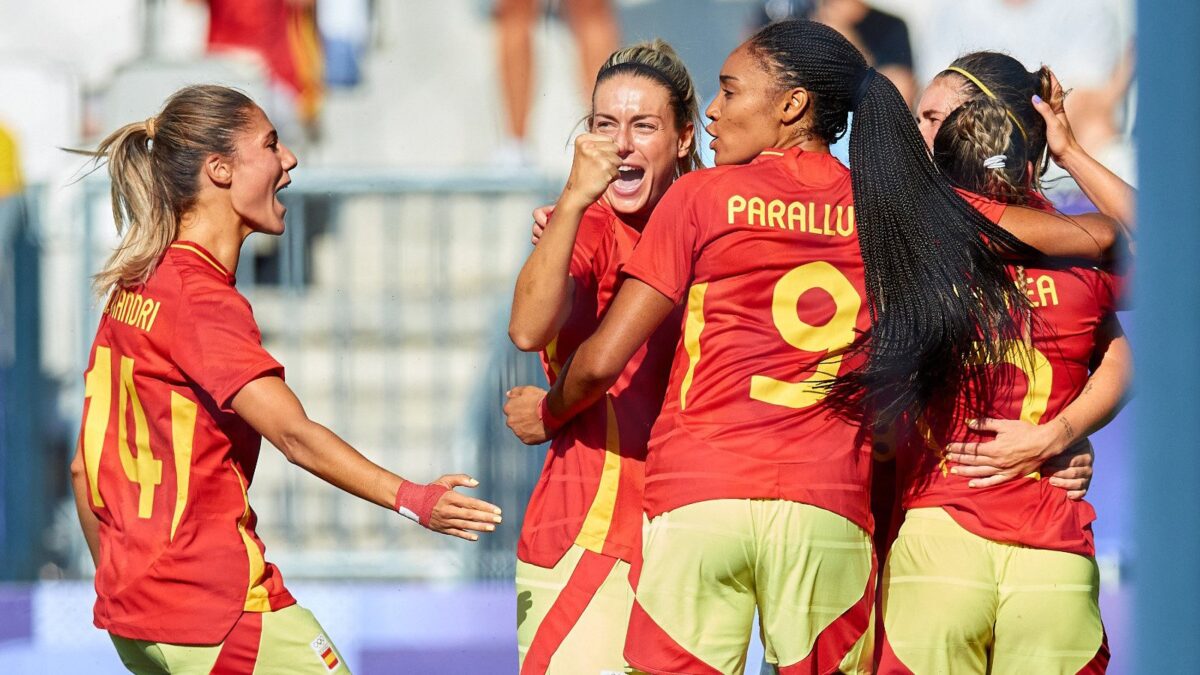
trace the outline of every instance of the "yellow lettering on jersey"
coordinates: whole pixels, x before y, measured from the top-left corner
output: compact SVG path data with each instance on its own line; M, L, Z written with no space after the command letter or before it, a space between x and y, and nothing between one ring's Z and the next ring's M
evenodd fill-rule
M836 229L838 234L843 237L848 237L852 235L854 231L854 206L845 207L846 216L845 223L845 227L843 230L843 217L842 219L843 210L843 206L838 206L838 217Z
M154 302L154 308L149 320L145 329L149 333L152 329L159 310L161 306L161 302Z
M176 501L172 518L170 537L172 542L188 501L194 432L198 408L197 404L172 390L171 397L172 434L173 453L176 475Z
M1059 302L1055 285L1053 278L1047 275L1043 275L1037 278L1037 284L1039 303L1042 306L1052 305L1057 306Z
M734 195L729 198L727 205L728 215L728 223L731 225L735 223L735 215L744 212L746 208L746 202L745 198L739 195Z
M826 352L811 376L798 382L781 380L765 375L752 375L750 383L750 398L770 404L798 409L814 405L828 395L822 386L837 376L847 346L853 342L861 299L855 287L838 269L825 261L816 261L795 268L781 277L773 292L772 315L776 328L787 343L798 350L809 352ZM812 289L820 289L831 295L836 307L835 314L823 325L811 325L797 315L797 304L801 295Z
M115 320L147 332L151 330L162 302L118 288L112 295L103 312Z
M1053 278L1048 275L1041 275L1037 277L1025 277L1025 293L1030 299L1033 307L1055 306L1059 304L1055 282Z
M121 355L120 368L120 390L118 412L118 454L122 468L128 480L139 485L138 518L151 519L156 488L162 481L162 461L155 458L151 452L147 419L133 380L134 359ZM127 419L128 410L132 411L134 424L133 433L137 456L131 453L129 446Z
M796 230L797 222L799 225L799 230L802 232L806 231L805 209L803 203L799 202L790 202L787 207L788 227L789 230Z
M95 350L94 365L85 378L85 396L90 402L85 419L82 443L86 473L89 483L92 504L98 508L103 508L105 503L100 494L98 483L100 460L104 447L110 415L112 399L112 382L111 351L109 347L97 346Z
M753 197L748 200L747 214L748 216L748 224L752 225L756 224L766 226L765 217L765 203L763 199L759 197ZM757 223L755 222L757 217Z
M799 232L830 237L837 236L847 238L853 236L855 231L853 206L827 204L819 205L813 202L785 201L778 199L767 200L762 197L748 197L733 195L727 200L727 218L730 225L739 225L744 217L744 225ZM824 223L816 222L816 212L821 206L824 211Z
M768 223L770 227L781 229L787 229L783 219L786 208L784 204L781 200L775 199L768 204Z

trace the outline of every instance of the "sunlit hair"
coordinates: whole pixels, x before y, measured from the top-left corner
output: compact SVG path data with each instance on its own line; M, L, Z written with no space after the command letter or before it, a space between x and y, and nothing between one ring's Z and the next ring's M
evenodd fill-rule
M91 154L97 163L105 162L110 176L113 216L121 241L94 279L94 290L101 296L108 294L115 286L131 286L146 282L169 245L177 238L181 218L195 204L203 161L211 152L232 158L235 152L236 138L248 125L257 106L248 96L231 88L213 85L187 86L173 94L155 117L123 126L106 137Z
M955 185L971 192L1010 204L1026 204L1029 200L1029 159L1024 138L1008 116L1005 106L1000 102L985 97L967 101L948 115L937 132L933 146L934 159L938 166Z
M934 79L951 78L956 82L965 102L987 100L992 100L1019 122L1024 132L1022 140L1028 160L1034 162L1035 170L1020 183L1022 193L1041 190L1041 178L1048 166L1048 155L1046 151L1046 122L1032 105L1031 97L1037 95L1046 101L1051 101L1052 89L1051 71L1045 65L1034 71L1027 71L1023 64L1011 56L997 52L979 51L962 55ZM994 99L968 78L950 68L959 68L968 72L994 95ZM1005 195L980 192L987 196L1006 201Z
M978 377L977 362L1000 362L1003 340L1020 339L1029 302L1007 276L1001 257L984 240L1003 250L1031 254L1033 250L971 208L933 164L909 108L890 80L870 70L862 54L836 30L811 21L784 21L766 26L747 41L749 53L757 58L781 90L805 88L812 108L810 134L831 143L845 132L849 112L854 111L849 165L871 326L849 349L863 356L862 365L840 374L830 385L829 406L849 412L873 412L886 422L899 417L916 419L932 400L955 394ZM984 403L975 392L987 390L966 387L969 409L982 409Z
M694 83L685 65L676 52L668 43L660 39L655 39L618 50L609 57L599 70L596 81L596 89L605 81L620 74L629 74L651 80L661 85L668 91L670 107L673 113L676 131L682 132L688 123L693 125L694 131L688 154L677 161L677 174L681 175L702 166L697 145L700 131L699 106ZM592 119L589 115L588 126L592 129Z

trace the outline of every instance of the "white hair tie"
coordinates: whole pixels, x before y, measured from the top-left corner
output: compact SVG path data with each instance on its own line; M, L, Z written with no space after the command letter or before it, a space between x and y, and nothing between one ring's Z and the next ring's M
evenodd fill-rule
M1002 169L1006 167L1006 155L995 155L987 158L982 162L985 169Z

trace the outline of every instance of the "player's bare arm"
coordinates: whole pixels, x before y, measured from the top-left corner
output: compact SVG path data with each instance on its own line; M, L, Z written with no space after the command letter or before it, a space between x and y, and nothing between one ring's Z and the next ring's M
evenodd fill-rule
M543 421L550 433L567 420L597 401L615 381L636 350L644 344L675 306L672 300L640 280L627 277L597 332L580 346L547 396L542 407Z
M1097 213L1092 213L1070 216L1019 206L1008 206L998 224L1024 242L1049 256L1099 261L1108 259L1121 238L1121 228L1113 218Z
M614 141L606 135L584 133L576 139L574 160L569 178L551 216L545 235L528 258L519 275L515 287L509 333L514 345L524 351L538 351L545 347L559 331L570 312L574 283L568 272L577 232L585 211L598 199L617 176L621 161Z
M232 401L233 409L283 453L288 460L333 485L363 499L389 509L397 508L397 497L401 496L402 478L373 463L327 428L309 419L293 392L279 377L258 378L243 387ZM407 507L419 516L419 522L434 531L474 541L478 539L477 532L491 532L501 520L501 510L492 504L460 494L453 488L478 486L478 482L460 473L442 477L425 487L427 495L414 495L417 502L425 499L434 500L427 517L423 515L419 506Z
M1131 383L1132 373L1132 350L1115 317L1107 321L1105 329L1113 338L1098 349L1099 362L1084 389L1056 418L1044 424L1033 425L1023 421L990 419L971 421L970 426L975 430L995 433L995 439L986 442L952 443L947 446L947 459L961 464L951 470L956 474L976 478L970 482L970 487L987 487L1041 470L1047 462L1069 450L1073 455L1090 449L1076 445L1107 424L1119 412ZM1079 467L1066 466L1059 470L1072 469L1070 477L1051 474L1052 483L1082 497L1090 480L1091 465L1089 461L1081 477Z
M99 556L99 520L88 504L88 481L81 444L77 443L76 451L70 466L72 488L76 507L84 537L94 564L98 564Z
M1052 101L1045 101L1035 95L1033 102L1034 107L1046 122L1046 139L1050 154L1056 163L1071 175L1085 195L1102 213L1112 217L1121 225L1126 236L1132 240L1136 230L1136 190L1085 151L1075 138L1063 105L1065 97L1062 87L1057 78L1052 75Z

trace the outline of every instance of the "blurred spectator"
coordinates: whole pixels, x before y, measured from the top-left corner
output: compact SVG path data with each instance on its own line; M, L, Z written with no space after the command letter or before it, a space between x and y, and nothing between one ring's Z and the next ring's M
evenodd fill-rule
M501 86L506 112L507 136L497 150L495 161L499 166L516 167L531 165L526 139L533 84L532 29L540 13L543 0L497 0L495 11L498 40ZM619 31L611 0L560 0L561 10L576 41L580 59L580 90L585 99L592 90L596 73L607 57L619 45Z
M0 200L13 195L23 190L23 181L17 144L13 135L4 125L0 123Z
M929 9L928 40L920 46L918 60L923 80L928 80L961 54L981 49L1006 52L1034 71L1040 63L1050 66L1070 93L1065 104L1075 135L1085 149L1128 180L1133 169L1122 157L1121 142L1122 109L1132 78L1132 36L1122 27L1117 4L1110 0L975 0L969 3L958 0L936 0Z
M268 112L277 123L286 126L288 117L299 122L311 138L316 135L318 117L323 96L323 56L316 26L316 0L201 0L207 2L209 10L209 29L207 47L208 53L228 55L246 55L261 61L281 99Z
M369 36L370 10L370 0L321 0L317 6L317 24L321 34L325 57L325 83L331 87L353 87L361 82L361 63Z
M912 52L908 29L904 21L897 16L878 10L862 0L766 0L760 14L760 25L789 18L805 18L820 22L836 29L861 51L871 65L893 82L911 108L914 102L916 90Z

